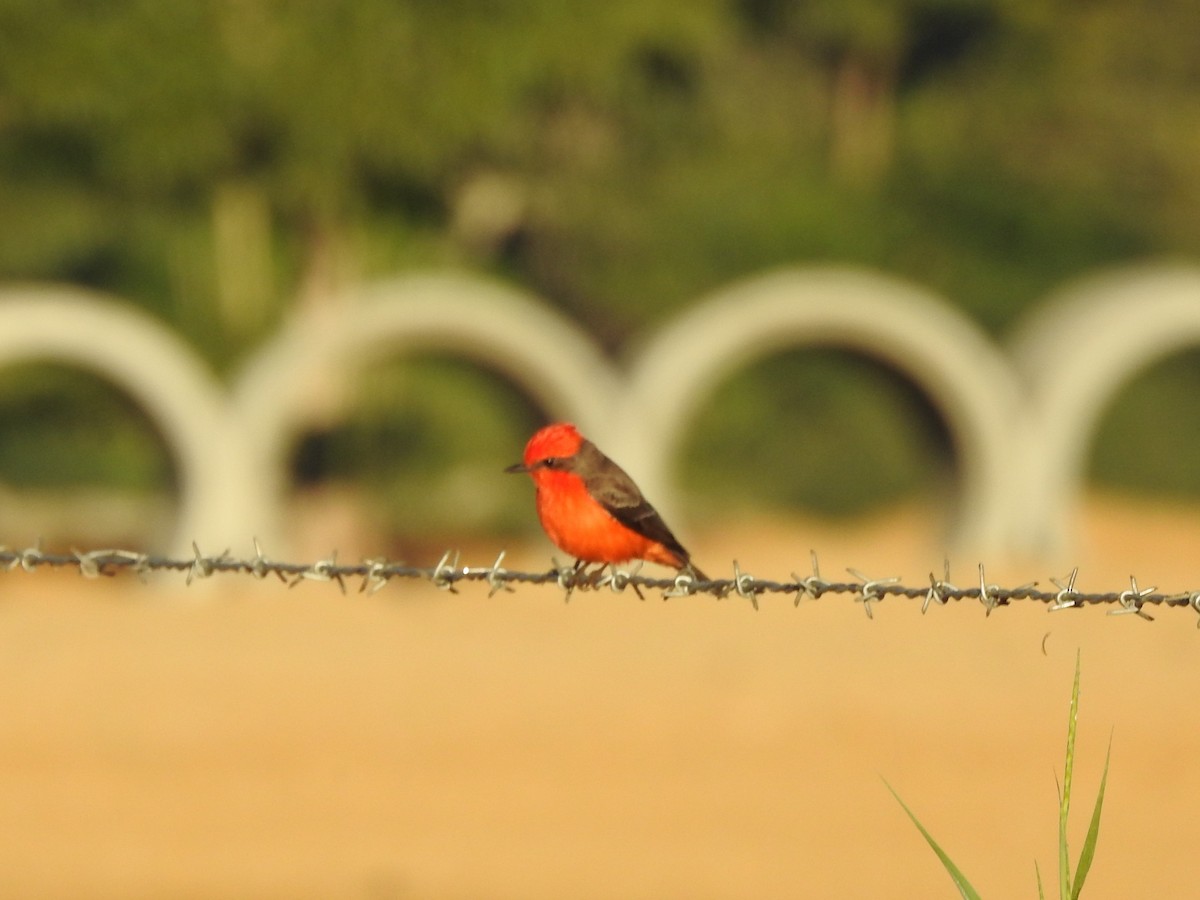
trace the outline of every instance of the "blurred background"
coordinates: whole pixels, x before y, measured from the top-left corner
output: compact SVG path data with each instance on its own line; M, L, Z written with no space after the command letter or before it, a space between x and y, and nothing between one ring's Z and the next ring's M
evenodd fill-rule
M1200 7L1192 0L610 0L357 0L353 2L0 0L0 286L59 283L115 296L177 334L226 387L291 320L343 316L357 285L410 272L459 271L525 290L579 326L616 365L712 291L781 266L858 266L938 293L1001 347L1056 288L1115 266L1200 259ZM344 604L332 589L224 582L210 604L128 602L175 595L168 587L13 573L1 605L0 884L10 896L616 897L929 896L950 886L876 777L886 776L987 892L1033 894L1032 855L1052 870L1054 786L1076 646L1083 646L1088 800L1110 726L1115 728L1110 843L1099 850L1096 896L1165 896L1191 877L1188 855L1153 836L1194 827L1194 713L1195 635L1187 609L1154 624L1034 610L932 610L886 604L869 624L855 604L701 605L522 593L490 599L405 588ZM811 545L831 578L850 565L920 584L942 556L930 515L954 488L956 459L945 421L923 393L881 361L832 347L770 353L718 384L676 455L680 534L710 572L734 558L764 575L806 574ZM504 546L513 567L546 565L528 482L499 474L549 412L489 368L433 348L372 361L347 389L316 393L288 452L289 529L298 555L386 556L429 565L450 545L484 565ZM176 519L181 468L149 415L123 391L82 368L36 360L0 370L0 543L153 545ZM1078 550L1086 589L1121 590L1133 568L1173 589L1195 587L1196 500L1200 499L1200 351L1182 350L1143 368L1111 400L1088 451L1089 514ZM1013 566L988 572L1016 584L1038 576ZM974 583L972 559L954 562L957 581Z
M65 282L117 295L162 320L226 380L292 315L338 304L347 286L411 270L461 269L519 286L561 310L616 359L711 290L780 265L845 263L908 279L945 297L999 341L1052 289L1108 266L1200 254L1197 10L1180 0L1152 14L1126 3L855 0L839 4L764 0L656 0L598 5L512 0L504 2L206 3L179 9L152 2L4 2L0 10L0 282ZM850 517L943 492L953 457L944 427L921 393L875 362L834 349L773 353L723 381L690 430L675 477L694 520L748 511ZM344 408L315 412L295 444L289 481L301 497L339 497L365 517L372 539L400 554L475 536L532 534L525 486L484 475L511 458L547 413L477 364L434 352L398 355L367 368ZM7 369L0 380L0 479L7 489L74 506L84 494L111 511L113 537L141 538L136 522L169 516L177 466L152 426L119 391L69 368L31 364ZM1095 486L1177 498L1200 495L1199 355L1185 352L1143 372L1111 404L1092 449L1089 475ZM468 481L480 501L470 516L443 501L442 487ZM63 539L103 537L48 514L38 533ZM1124 439L1137 428L1171 417L1151 444Z

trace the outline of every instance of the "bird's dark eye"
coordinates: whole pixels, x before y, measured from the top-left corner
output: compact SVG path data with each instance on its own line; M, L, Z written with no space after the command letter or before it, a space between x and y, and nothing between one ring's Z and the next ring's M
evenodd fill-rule
M541 466L550 469L561 469L563 466L563 459L559 457L548 457L540 461Z

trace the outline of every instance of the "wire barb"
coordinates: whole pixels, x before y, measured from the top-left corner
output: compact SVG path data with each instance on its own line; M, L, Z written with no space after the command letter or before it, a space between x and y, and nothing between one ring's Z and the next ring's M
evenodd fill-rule
M576 577L582 566L582 561L578 561L572 566L567 566L559 563L557 559L552 557L552 562L555 572L558 586L564 591L564 602L569 603L572 593L576 586Z
M386 561L382 559L368 559L363 561L366 569L362 576L362 580L359 589L359 593L373 594L385 587L389 578Z
M1051 582L1060 589L1054 598L1053 604L1048 608L1052 612L1073 608L1080 605L1078 600L1080 596L1075 590L1075 583L1080 567L1075 566L1065 581L1051 576Z
M456 572L460 556L459 551L447 549L428 577L432 584L439 589L454 593L458 593L455 583Z
M508 573L501 565L507 552L502 550L487 572L487 582L489 586L488 598L492 598L499 591L514 592L515 590L507 580Z
M663 591L663 601L667 600L671 598L689 596L696 592L698 583L693 574L685 570L679 572L674 578L672 586L668 589ZM734 564L736 572L736 561Z
M41 540L40 538L35 546L22 551L19 562L22 569L26 572L32 573L36 568L44 559L41 547Z
M337 554L334 550L328 559L316 561L309 566L299 569L294 575L288 586L292 588L303 581L334 582L338 584L342 594L346 594L343 569L337 565L336 558Z
M261 580L269 573L275 574L281 582L286 583L286 579L282 572L276 567L271 562L264 554L259 539L255 536L253 543L255 550L255 556L248 566L248 570L252 576Z
M859 580L860 584L854 586L857 595L855 601L864 603L864 610L869 619L873 619L871 604L882 600L887 588L899 584L901 578L897 576L884 579L870 579L856 569L847 568L847 572Z
M992 611L998 606L1007 602L999 596L1000 586L994 584L990 585L986 583L985 566L981 561L978 565L979 579L979 598L985 609L985 617L990 616Z
M829 588L829 583L823 580L820 574L818 557L815 550L810 550L812 575L802 578L793 571L792 576L797 584L797 589L794 606L798 607L802 599L806 597L816 600Z
M758 594L762 589L758 587L755 578L749 573L741 572L738 562L733 560L733 584L738 595L749 600L756 613L759 609Z
M189 587L194 579L201 579L210 577L220 564L228 561L230 551L229 547L216 558L204 557L197 543L193 540L192 545L195 557L187 571L185 582Z
M958 593L960 589L950 583L950 564L948 559L944 559L944 577L940 580L936 579L933 573L929 573L930 587L921 606L922 615L926 613L931 602L935 602L940 606L945 606L948 601L947 594L951 592Z
M634 578L641 569L643 564L639 559L629 571L622 571L614 567L610 575L606 576L602 583L607 583L613 593L622 594L627 587L631 587L640 600L644 601L645 597Z
M1118 598L1121 608L1110 610L1107 615L1116 615L1133 614L1147 621L1153 621L1153 617L1143 610L1142 605L1146 598L1154 594L1157 589L1156 587L1145 588L1140 590L1135 576L1130 575L1130 589L1122 592Z

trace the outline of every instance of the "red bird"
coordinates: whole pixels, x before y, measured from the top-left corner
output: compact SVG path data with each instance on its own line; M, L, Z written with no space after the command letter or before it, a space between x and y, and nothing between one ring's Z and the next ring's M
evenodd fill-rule
M645 499L632 479L569 423L555 423L538 430L527 443L522 462L507 468L506 473L529 473L536 486L536 509L547 536L560 548L578 559L580 565L588 563L617 564L639 558L690 572L698 581L709 581L708 577L692 564L689 552L682 546L653 507Z

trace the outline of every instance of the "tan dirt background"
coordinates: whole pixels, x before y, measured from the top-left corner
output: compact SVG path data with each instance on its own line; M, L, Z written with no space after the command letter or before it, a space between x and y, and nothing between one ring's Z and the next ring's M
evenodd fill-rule
M952 897L955 890L881 781L892 783L987 897L1035 897L1035 858L1052 893L1056 869L1056 772L1061 776L1069 694L1077 647L1084 665L1072 857L1076 856L1112 733L1112 771L1089 898L1197 896L1194 862L1200 792L1200 633L1192 610L1159 611L1155 623L1090 610L1055 613L1027 604L985 615L976 602L919 613L919 602L887 600L870 621L848 596L802 602L767 596L756 614L745 601L578 594L566 605L556 589L526 589L488 599L483 588L466 587L456 596L400 582L371 597L312 583L294 589L232 576L186 592L177 578L146 586L130 577L86 583L74 575L15 572L0 577L0 897L543 898ZM818 549L826 578L852 567L918 584L942 561L926 517L902 511L841 529L802 522L721 525L693 539L696 558L712 571L734 556L758 576L785 578ZM1200 508L1163 509L1109 499L1090 502L1077 559L1082 590L1120 590L1131 574L1166 591L1200 587ZM1011 566L988 574L1009 584L1066 572ZM545 568L546 546L510 555L510 565ZM956 562L954 580L971 584L976 560ZM483 547L466 562L487 565L497 548Z

